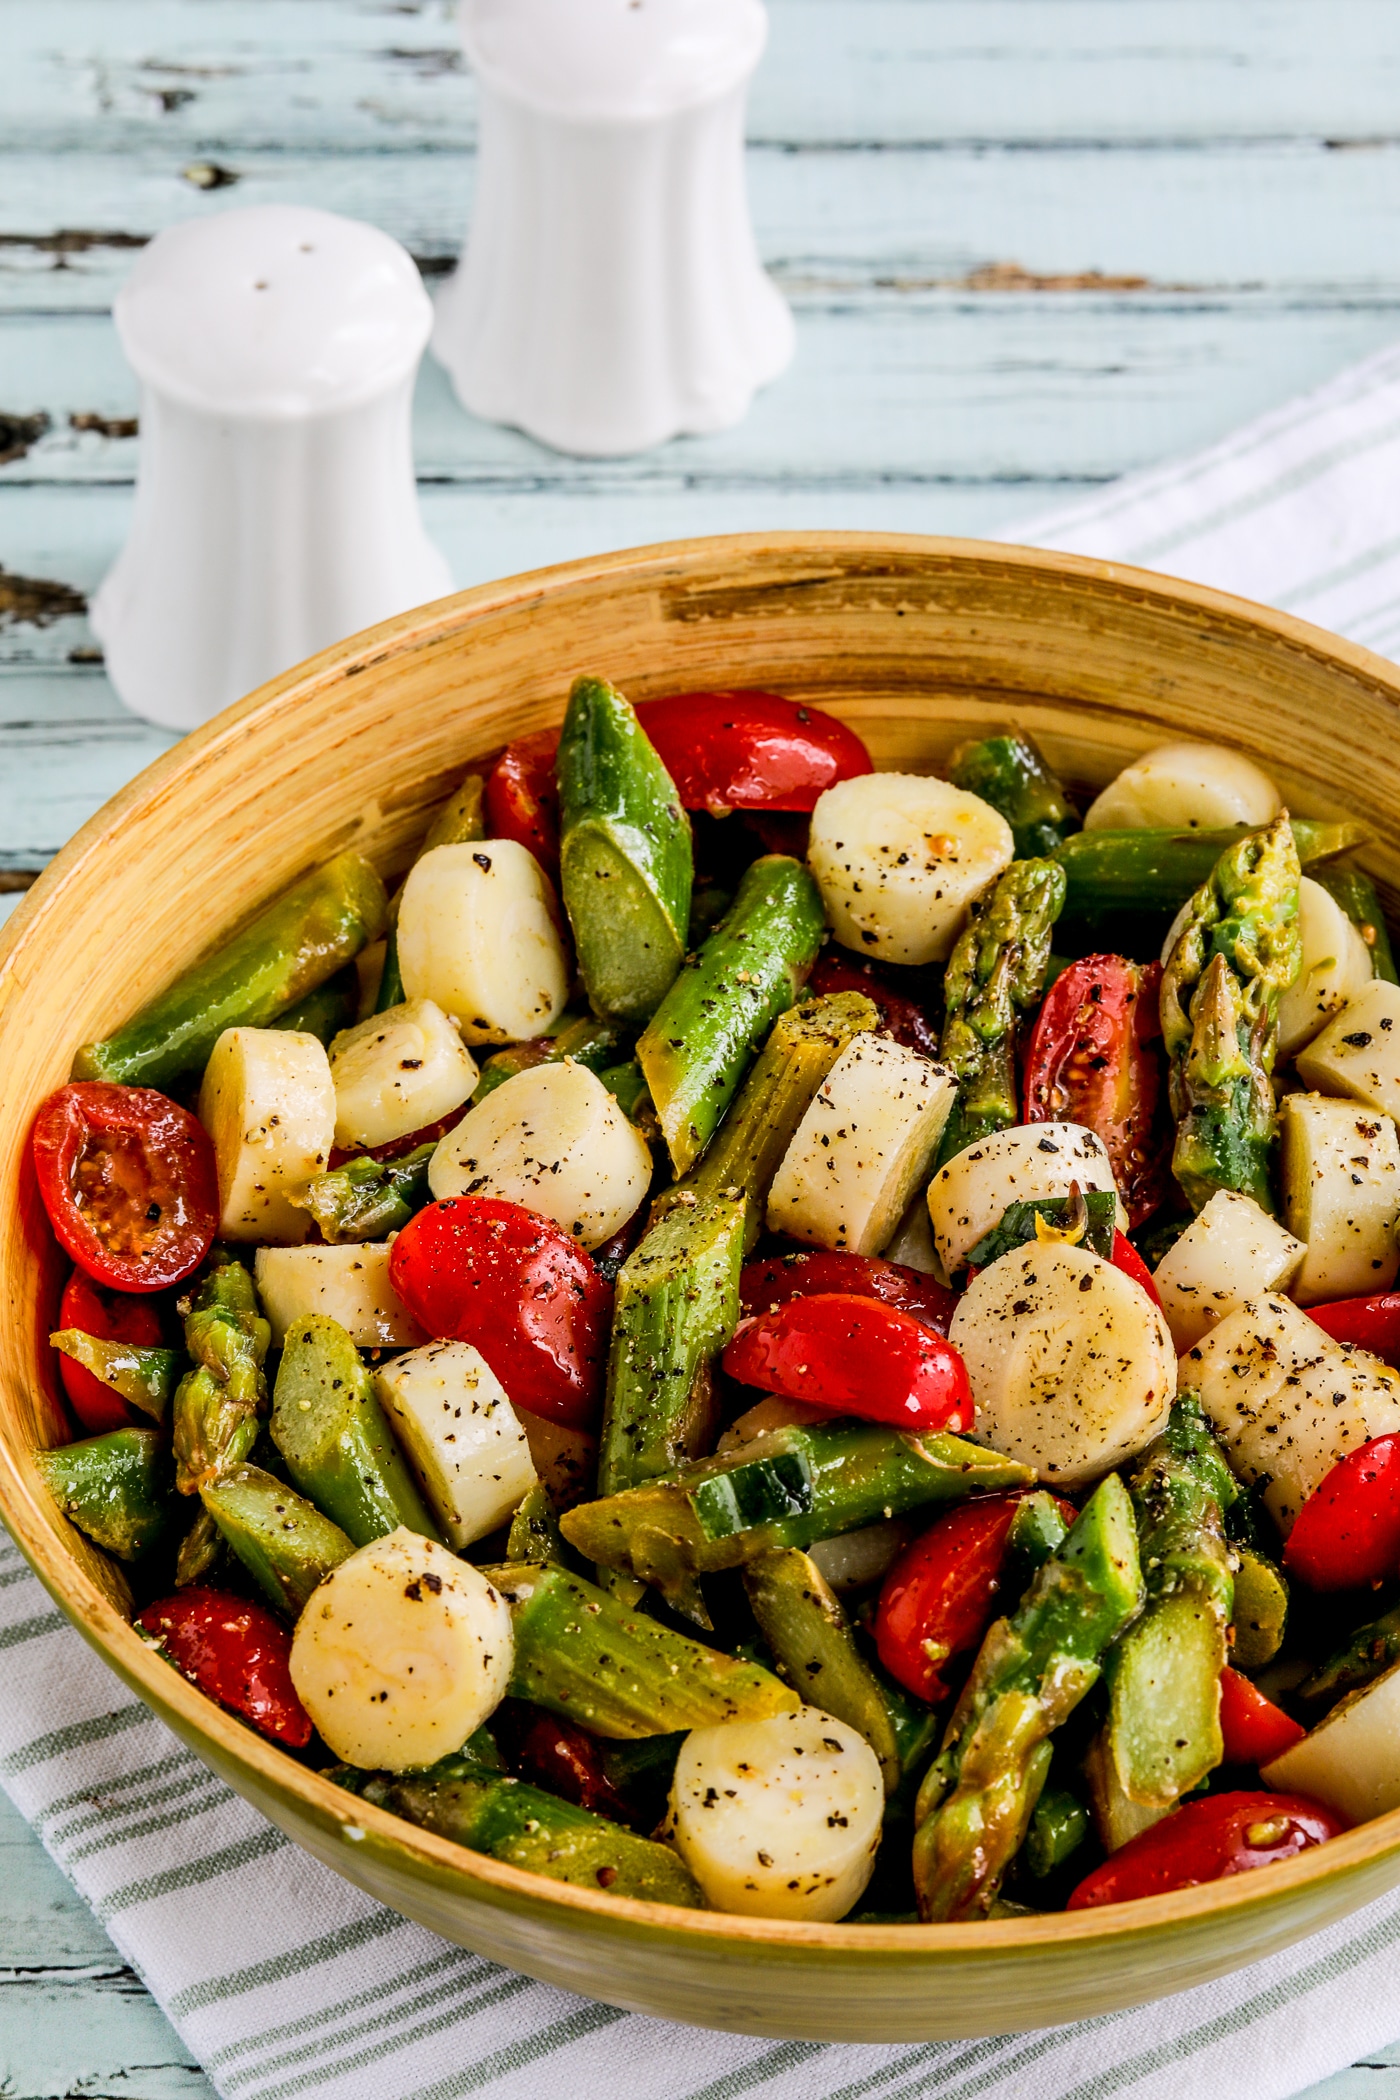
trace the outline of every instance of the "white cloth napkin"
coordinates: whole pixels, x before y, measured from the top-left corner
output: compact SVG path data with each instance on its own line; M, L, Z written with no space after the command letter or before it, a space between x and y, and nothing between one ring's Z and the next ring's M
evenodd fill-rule
M918 2046L824 2046L713 2034L625 2014L526 1980L443 1942L381 1908L296 1849L220 1783L126 1692L56 1611L13 1547L0 1543L0 1636L6 1697L0 1704L0 1782L146 1982L226 2100L459 2100L537 2100L543 2086L588 2100L973 2100L1190 2100L1209 2090L1240 2100L1281 2100L1389 2041L1400 2024L1400 1892L1282 1955L1151 2007L1033 2034ZM1192 460L1132 477L1014 537L1162 568L1287 606L1379 648L1400 636L1400 350L1385 353Z

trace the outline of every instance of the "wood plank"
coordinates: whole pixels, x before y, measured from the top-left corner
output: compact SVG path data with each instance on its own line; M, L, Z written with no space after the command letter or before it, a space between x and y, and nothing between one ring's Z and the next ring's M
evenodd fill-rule
M783 145L896 143L1193 142L1215 138L1394 137L1400 70L1400 21L1389 0L1328 0L1323 33L1319 0L1180 0L1150 11L1105 0L786 0L771 0L772 43L753 92L751 134ZM448 9L428 0L300 0L271 9L258 0L152 0L118 11L106 0L53 0L49 6L14 11L0 96L0 136L32 148L124 147L155 139L183 157L263 146L304 151L396 150L407 135L460 146L472 136L472 95Z
M639 487L870 484L1106 478L1205 441L1395 339L1399 285L1386 297L1318 306L1283 295L1004 295L996 299L935 291L802 298L796 363L735 430L700 439L683 439L629 461L581 461L552 453L515 432L479 422L460 409L437 362L426 358L418 386L413 440L420 478L513 489L567 488L614 495ZM23 456L0 469L0 484L129 482L135 474L137 439L73 431L72 415L130 418L138 411L137 389L106 318L13 316L6 322L7 406L48 415L52 428Z
M61 2095L122 2096L122 2100L212 2100L212 2088L132 1971L121 1960L105 1932L8 1801L0 1795L0 1947L9 1965L0 1964L0 2087L8 2100L60 2100Z
M1302 297L1348 301L1394 294L1400 267L1392 232L1400 205L1400 149L1336 154L1310 144L1268 144L1246 149L1213 146L1171 156L1135 147L1115 155L1109 181L1103 153L1068 146L1033 156L958 150L863 154L750 149L749 190L760 248L781 284L805 298L882 286L913 291L930 284L975 284L988 265L1015 262L1031 274L1099 273L1221 293L1264 287ZM0 312L105 312L134 260L134 245L165 225L231 208L275 202L308 202L382 225L435 274L455 259L469 213L475 157L466 152L410 151L314 156L266 151L236 155L237 184L202 194L181 178L179 157L148 143L128 154L12 152L4 156L0 238ZM74 232L96 220L120 242Z

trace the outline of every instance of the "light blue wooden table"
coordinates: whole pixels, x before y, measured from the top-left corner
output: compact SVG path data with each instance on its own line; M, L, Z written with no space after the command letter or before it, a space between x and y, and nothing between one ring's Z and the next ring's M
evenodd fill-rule
M1400 9L1393 0L769 0L774 33L751 106L751 192L762 250L798 313L798 362L738 431L619 463L571 462L462 415L431 364L419 387L415 441L426 517L463 584L607 547L720 530L834 526L968 533L1001 531L1095 483L1205 441L1400 335ZM268 200L301 200L375 220L405 242L432 279L455 254L472 195L474 105L447 0L0 0L0 914L78 824L170 740L125 714L105 678L83 607L127 530L136 460L136 396L107 314L139 243L172 220ZM0 2088L6 2099L193 2100L210 2090L157 2010L14 1813L0 1804ZM1400 2047L1315 2089L1329 2100L1400 2100Z

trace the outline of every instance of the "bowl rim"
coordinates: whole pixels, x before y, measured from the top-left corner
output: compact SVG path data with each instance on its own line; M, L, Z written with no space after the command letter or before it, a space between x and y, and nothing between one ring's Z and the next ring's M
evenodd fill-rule
M1153 1936L1209 1918L1249 1919L1322 1882L1345 1881L1400 1850L1400 1807L1263 1871L1099 1908L957 1924L823 1924L769 1919L650 1903L565 1884L467 1850L345 1792L271 1743L202 1694L145 1642L66 1547L31 1483L0 1444L0 1517L51 1598L132 1692L234 1785L245 1771L259 1798L291 1796L303 1815L353 1848L406 1858L491 1905L575 1914L614 1936L726 1942L794 1959L818 1951L849 1957L1004 1958L1013 1952ZM472 587L350 635L258 688L162 753L104 804L59 851L0 932L0 1043L16 967L87 861L140 807L157 802L171 777L207 765L254 720L358 669L407 656L485 617L520 611L554 594L649 571L677 579L727 556L762 551L781 557L831 558L835 577L853 556L1037 572L1158 602L1164 609L1264 630L1292 650L1343 668L1400 707L1400 670L1374 652L1291 615L1208 586L1120 563L996 541L932 535L817 531L720 535L649 544L548 566Z

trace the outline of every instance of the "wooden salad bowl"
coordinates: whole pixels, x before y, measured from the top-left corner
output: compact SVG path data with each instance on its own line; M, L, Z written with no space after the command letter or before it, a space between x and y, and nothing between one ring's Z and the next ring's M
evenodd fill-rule
M1263 762L1299 813L1368 819L1378 838L1362 858L1392 903L1400 884L1400 672L1374 655L1291 618L1210 590L1110 564L991 544L906 536L821 533L686 541L574 563L464 592L355 636L260 689L159 759L92 819L45 872L0 941L0 1289L0 1514L55 1600L120 1676L208 1765L298 1844L386 1904L450 1939L546 1981L646 2013L756 2034L854 2042L973 2037L1109 2012L1199 1983L1283 1947L1400 1884L1400 1810L1285 1863L1202 1888L1078 1914L962 1925L878 1927L787 1923L657 1907L553 1883L426 1834L325 1782L208 1701L140 1641L128 1623L125 1577L57 1513L30 1453L69 1438L49 1347L64 1266L41 1209L26 1144L35 1107L68 1076L73 1051L120 1021L315 863L353 846L391 874L404 868L432 813L469 765L521 733L559 720L574 675L598 671L635 699L702 687L770 687L831 709L859 729L882 768L935 770L959 738L1013 721L1033 731L1069 781L1100 785L1136 753L1170 736L1227 741Z

